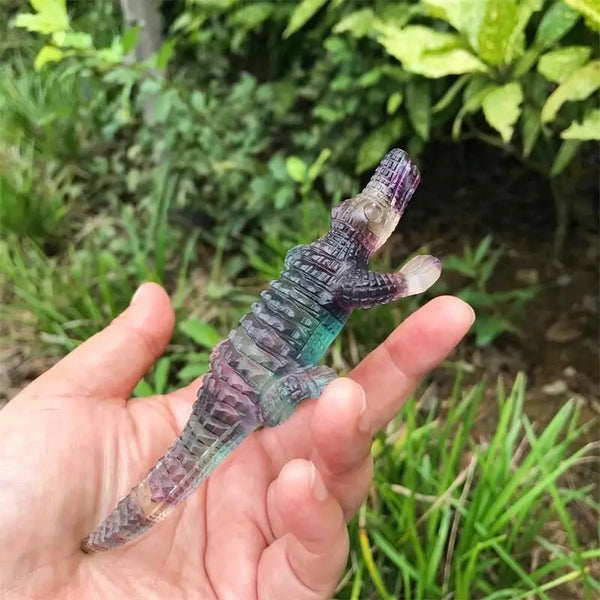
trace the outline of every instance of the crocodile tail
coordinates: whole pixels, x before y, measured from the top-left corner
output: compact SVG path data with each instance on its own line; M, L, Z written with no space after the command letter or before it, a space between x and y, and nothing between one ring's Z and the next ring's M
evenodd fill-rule
M141 535L172 512L177 505L193 493L200 484L220 463L257 426L254 421L240 417L231 419L229 424L219 423L220 427L207 426L206 411L214 407L215 403L206 401L208 393L205 384L200 389L190 418L181 435L173 445L148 473L142 482L133 488L97 528L82 541L81 548L88 553L116 548Z

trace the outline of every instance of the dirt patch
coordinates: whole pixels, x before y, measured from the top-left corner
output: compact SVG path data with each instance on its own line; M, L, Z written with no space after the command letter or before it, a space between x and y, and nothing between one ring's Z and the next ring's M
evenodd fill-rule
M545 178L526 169L511 157L479 144L433 146L423 159L423 178L417 201L409 209L402 224L402 246L415 248L428 239L439 256L461 252L466 243L474 247L488 234L492 234L494 243L506 248L489 286L498 291L534 285L536 293L517 322L519 335L502 335L491 347L477 348L468 343L462 344L455 354L474 367L473 380L486 373L492 380L501 374L511 380L521 370L528 378L527 412L531 418L542 423L550 419L567 399L575 397L581 406L584 421L600 414L599 292L598 183L598 163L592 156L576 191L578 211L571 224L565 246L559 261L551 259L555 222L554 204L549 184ZM597 429L589 434L600 440Z

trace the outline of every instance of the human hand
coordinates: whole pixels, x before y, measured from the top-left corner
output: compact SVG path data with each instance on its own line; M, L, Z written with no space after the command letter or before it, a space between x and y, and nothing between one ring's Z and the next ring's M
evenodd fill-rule
M313 600L330 598L347 561L348 545L346 525L366 495L372 476L370 449L372 434L392 418L425 373L442 361L470 328L473 311L459 299L437 297L407 319L347 377L333 381L318 401L305 401L281 427L255 431L183 505L144 536L120 549L98 554L83 554L79 543L142 478L180 433L190 413L198 382L168 395L129 399L134 386L164 350L174 327L174 314L165 291L156 284L146 284L139 289L130 307L102 332L96 334L28 386L0 412L0 596L3 600L29 598L58 599L191 598L229 600Z

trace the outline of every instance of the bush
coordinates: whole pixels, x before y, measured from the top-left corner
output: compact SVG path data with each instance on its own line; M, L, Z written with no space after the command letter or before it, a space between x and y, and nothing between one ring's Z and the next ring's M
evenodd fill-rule
M325 147L333 157L318 187L328 197L351 194L352 186L346 175L352 163L359 174L373 167L391 145L402 144L416 156L429 140L451 133L454 139L477 138L503 148L552 179L559 176L579 156L584 141L600 138L599 114L592 95L600 86L600 69L594 33L600 26L591 1L491 0L435 0L379 2L357 10L354 4L307 0L297 3L260 2L249 5L234 0L227 2L186 2L169 28L170 38L159 52L143 64L129 65L125 57L135 44L136 29L128 31L105 48L95 49L91 35L71 29L66 11L58 9L49 27L47 14L18 15L16 25L52 35L35 60L39 69L63 59L104 72L104 82L119 91L123 105L115 115L115 128L131 124L152 98L154 116L148 128L140 130L141 147L159 157L167 152L175 153L186 176L182 181L184 205L198 194L212 199L200 208L220 229L222 217L233 207L237 218L228 234L240 232L252 218L274 223L261 217L279 185L268 160L280 147L312 163ZM289 192L279 191L274 205L279 214L290 199ZM168 78L155 76L172 65ZM194 56L194 72L185 59ZM61 7L61 0L48 3Z

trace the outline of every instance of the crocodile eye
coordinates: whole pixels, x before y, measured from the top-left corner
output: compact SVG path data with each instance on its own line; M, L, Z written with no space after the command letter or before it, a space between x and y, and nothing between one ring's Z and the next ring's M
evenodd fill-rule
M365 217L369 223L375 224L380 222L383 218L383 209L378 203L374 202L369 202L363 209Z

